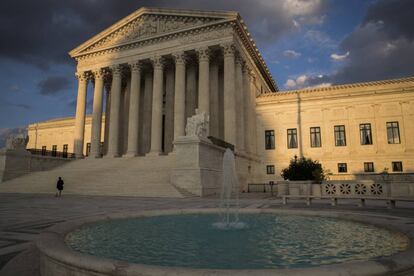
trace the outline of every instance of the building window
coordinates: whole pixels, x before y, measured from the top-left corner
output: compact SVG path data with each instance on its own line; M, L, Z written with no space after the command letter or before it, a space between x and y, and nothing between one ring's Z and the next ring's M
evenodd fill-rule
M392 162L392 171L395 172L402 172L403 170L402 162L400 161L395 161L397 162Z
M360 137L361 145L372 145L372 139L371 124L367 123L363 124L360 124Z
M89 156L91 149L91 143L87 143L86 146L86 156Z
M57 153L57 145L52 145L52 156L56 157Z
M275 143L274 130L266 130L265 133L265 149L267 150L274 149L275 147Z
M364 165L364 172L374 172L374 163L372 162L365 162Z
M346 173L347 171L347 163L338 163L338 173Z
M321 147L321 136L320 127L311 127L310 130L310 137L311 147Z
M289 149L293 148L297 148L298 147L297 136L297 130L296 128L294 129L288 129L287 132L287 137L288 147Z
M275 166L273 165L267 165L266 168L267 174L275 174Z
M387 122L386 124L387 128L387 132L388 144L400 144L400 137L399 126L398 122Z
M42 146L42 150L41 153L42 155L46 155L47 147L46 146Z
M63 154L63 158L67 158L68 150L68 144L64 144L63 147L63 153L62 156Z
M334 126L335 142L335 146L346 146L346 141L345 126L343 125L336 125L338 126Z

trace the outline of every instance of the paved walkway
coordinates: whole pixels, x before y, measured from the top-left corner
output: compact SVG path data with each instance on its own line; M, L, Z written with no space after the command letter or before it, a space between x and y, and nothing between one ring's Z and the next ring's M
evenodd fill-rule
M159 209L200 208L207 208L218 207L219 201L215 198L147 198L125 197L77 196L68 195L61 198L56 198L52 195L16 194L0 194L0 276L6 275L33 276L38 275L38 268L35 261L37 256L33 248L33 241L41 231L57 223L84 217L104 214ZM315 200L310 208L316 210L335 210L354 211L372 213L382 213L413 218L414 224L414 203L402 203L395 209L387 209L384 201L376 201L368 202L366 207L362 208L357 207L357 201L349 200L339 201L339 205L335 207L330 206L330 201L322 200ZM280 199L256 198L246 195L239 201L242 208L298 208L309 209L303 201L294 200L290 201L288 206L283 206ZM10 271L10 267L14 267L14 271ZM12 260L11 259L20 253L20 255Z

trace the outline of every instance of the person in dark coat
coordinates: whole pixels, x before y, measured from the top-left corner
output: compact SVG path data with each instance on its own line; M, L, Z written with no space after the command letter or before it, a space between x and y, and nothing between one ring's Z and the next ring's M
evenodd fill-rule
M61 177L59 177L57 183L56 187L58 191L56 195L57 197L61 197L61 194L64 187L64 182Z

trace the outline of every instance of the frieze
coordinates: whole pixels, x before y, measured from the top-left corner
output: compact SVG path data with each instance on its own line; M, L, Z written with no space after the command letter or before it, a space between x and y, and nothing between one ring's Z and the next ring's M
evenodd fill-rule
M108 36L84 50L87 52L114 45L119 44L138 39L145 38L186 28L200 26L220 19L215 18L174 16L154 15L144 15L139 17L112 33Z

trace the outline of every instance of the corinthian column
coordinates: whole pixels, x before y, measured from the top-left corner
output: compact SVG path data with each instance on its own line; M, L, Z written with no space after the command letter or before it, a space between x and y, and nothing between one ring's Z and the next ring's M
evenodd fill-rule
M78 92L77 99L76 114L75 121L74 144L74 151L76 158L82 158L83 156L84 133L85 127L86 100L87 94L88 75L84 72L75 73L78 80Z
M224 62L224 124L224 140L227 142L237 146L236 143L236 114L235 91L235 45L231 43L227 43L220 46L223 48Z
M256 134L252 129L252 122L251 107L252 103L251 103L250 80L250 73L251 69L249 68L247 64L243 67L243 96L244 100L243 103L245 123L244 130L245 144L245 148L247 152L252 153L252 139L255 139L256 135Z
M210 104L209 97L210 89L209 68L210 50L206 47L197 50L199 61L199 80L198 103L198 111L207 113L205 114L210 116Z
M109 129L108 150L107 157L119 157L119 131L120 109L120 101L121 95L122 77L121 66L117 65L112 67L111 66L112 76L111 97L110 102L111 100L110 111L110 118Z
M93 71L93 75L95 83L94 91L93 104L92 122L91 137L91 149L90 156L96 158L101 156L100 148L101 137L102 115L103 96L104 80L104 73L105 73L102 69L98 69L100 70Z
M237 116L236 117L236 124L237 128L236 130L237 144L239 151L245 151L245 134L244 130L245 124L245 119L244 100L245 96L243 92L243 78L242 69L244 61L239 55L236 59L236 87L235 91L236 111Z
M184 52L180 52L173 55L175 60L175 84L174 113L174 141L177 137L185 135L185 87L186 65L186 57Z
M128 137L127 156L133 157L138 155L138 148L139 126L139 108L140 104L141 74L141 66L138 62L130 64L131 70L131 80L129 108L129 114Z
M157 56L151 59L153 66L154 70L153 91L152 121L151 130L151 147L150 154L160 154L162 151L162 119L163 97L163 75L164 61L162 57Z

